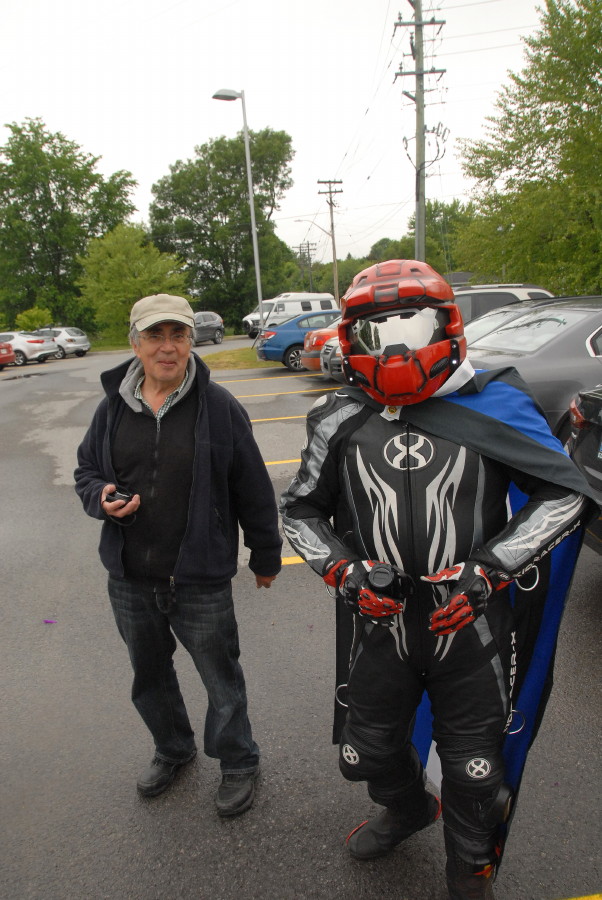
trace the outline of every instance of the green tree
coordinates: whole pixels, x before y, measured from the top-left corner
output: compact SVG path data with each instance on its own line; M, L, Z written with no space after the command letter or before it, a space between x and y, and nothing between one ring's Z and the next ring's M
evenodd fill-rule
M337 261L337 269L339 293L340 298L344 294L355 276L361 271L375 262L373 259L363 258L355 258L349 255L345 259ZM333 293L333 264L331 262L319 264L313 267L313 276L314 290L318 292L328 292Z
M128 197L135 183L128 172L119 171L106 180L95 170L99 158L83 152L79 146L59 133L50 133L40 119L26 119L23 125L13 123L8 126L10 135L4 147L0 149L0 305L8 321L13 321L19 312L37 305L50 308L54 320L90 326L79 306L75 282L80 270L78 259L90 237L97 236L125 219L134 208Z
M149 209L152 239L161 250L176 254L185 262L191 294L199 300L204 308L214 308L231 324L256 304L257 300L251 232L244 140L241 132L234 140L221 137L195 148L195 159L177 162L170 167L170 173L153 186L154 201ZM293 155L291 138L285 133L267 128L257 132L250 132L254 198L263 294L267 297L284 290L282 280L287 263L292 257L292 252L275 236L271 217L284 193L292 184L289 165Z
M472 204L463 204L457 200L448 203L427 200L425 209L426 219L426 261L438 271L443 274L458 270L456 247L458 235L474 218L475 212ZM413 259L415 255L415 217L411 216L408 225L408 234L399 239L383 238L377 241L370 249L368 258L372 263L391 259Z
M402 258L399 255L399 241L389 238L382 238L373 244L368 254L367 258L374 263L392 259Z
M47 308L34 307L17 314L15 321L15 327L21 330L28 331L35 330L48 325L52 323L52 312Z
M496 103L497 114L489 119L487 139L463 143L464 171L477 181L479 221L469 224L457 242L464 266L483 276L486 272L502 273L521 281L538 281L558 293L602 291L602 6L598 0L546 0L539 30L526 41L526 65L520 74L511 74Z
M186 294L186 276L181 262L174 255L162 253L149 241L142 225L132 225L120 224L101 238L92 239L89 243L86 257L81 258L82 274L77 283L84 303L94 311L97 327L108 339L119 340L126 336L129 328L129 315L132 304L142 297L157 293Z

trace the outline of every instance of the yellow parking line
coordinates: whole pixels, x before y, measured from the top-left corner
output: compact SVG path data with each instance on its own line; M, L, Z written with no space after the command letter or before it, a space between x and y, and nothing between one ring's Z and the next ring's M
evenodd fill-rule
M272 393L245 395L234 395L236 399L242 399L257 398L290 394L307 393L318 392L323 393L330 390L338 390L339 386L329 388L307 389L296 391L279 391Z
M306 419L306 414L301 414L303 415L287 416L276 417L268 418L264 418L252 419L250 420L252 424L264 422L268 422L284 420L295 419Z
M285 379L307 377L313 377L322 373L316 372L306 372L308 373L303 373L288 375L274 376L270 379L271 381ZM242 379L235 379L224 381L216 381L213 383L224 385L242 382L251 381L266 380L267 376L262 376L258 377L253 377Z
M302 563L305 561L299 556L295 556L293 557L283 557L281 560L282 565L292 565Z
M299 463L302 461L299 459L291 459L287 460L283 460L271 461L265 463L266 466L283 464L292 463Z

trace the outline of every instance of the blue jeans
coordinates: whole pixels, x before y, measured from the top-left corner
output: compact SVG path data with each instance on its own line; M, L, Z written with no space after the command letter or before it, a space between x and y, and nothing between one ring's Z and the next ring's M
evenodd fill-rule
M239 642L230 583L216 591L203 590L202 585L178 585L174 592L145 589L134 582L109 576L108 591L118 629L127 646L134 673L132 701L154 738L157 756L167 763L177 763L188 759L195 750L195 741L173 663L177 637L191 656L207 691L208 703L204 734L204 750L208 756L219 759L222 773L256 772L259 761L259 750L253 739L247 712L247 701L244 677L239 661Z

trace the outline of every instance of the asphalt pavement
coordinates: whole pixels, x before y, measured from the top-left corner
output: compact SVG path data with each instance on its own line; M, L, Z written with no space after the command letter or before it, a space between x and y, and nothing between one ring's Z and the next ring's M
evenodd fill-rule
M10 900L361 900L441 900L445 898L442 824L413 837L385 859L362 864L348 858L343 837L376 810L362 785L348 784L338 772L337 751L330 741L334 678L332 605L321 581L284 546L285 566L270 591L256 589L243 552L234 590L254 734L262 750L262 776L254 808L238 819L220 820L212 801L219 781L219 764L200 753L166 794L146 801L135 792L136 777L153 756L150 740L129 699L131 675L127 654L116 630L106 595L105 574L97 555L99 523L85 516L73 489L74 454L100 397L99 372L125 358L125 354L89 354L86 358L6 370L0 378L2 511L0 526L4 599L1 636L3 726L0 741L2 769L2 869L0 897ZM594 894L602 888L600 848L600 598L602 594L602 559L586 546L580 558L558 647L555 685L542 728L529 757L515 819L495 891L497 900L560 900ZM304 436L304 417L314 399L335 386L307 373L293 375L283 368L213 373L246 407L278 495L294 474ZM175 661L200 747L207 700L187 653L179 649ZM223 349L201 344L200 355Z

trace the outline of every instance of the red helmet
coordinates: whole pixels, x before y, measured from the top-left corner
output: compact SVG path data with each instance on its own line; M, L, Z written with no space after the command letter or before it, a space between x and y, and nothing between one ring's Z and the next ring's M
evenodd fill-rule
M466 343L460 311L454 301L454 294L448 283L426 263L412 260L390 260L367 268L356 276L341 301L342 315L339 331L344 376L348 384L361 387L368 395L383 404L396 406L418 403L434 394L466 357Z

